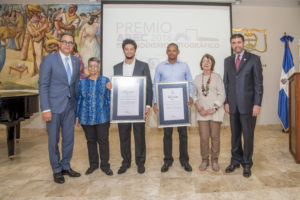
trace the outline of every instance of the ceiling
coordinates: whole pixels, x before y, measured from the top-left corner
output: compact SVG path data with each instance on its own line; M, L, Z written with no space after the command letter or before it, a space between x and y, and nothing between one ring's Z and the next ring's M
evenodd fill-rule
M300 0L241 0L241 4L240 5L258 6L283 6L292 7L299 6L300 4Z
M300 0L102 0L103 1L109 2L116 1L122 2L131 1L137 1L141 2L146 1L165 1L192 2L208 2L212 3L215 2L232 3L236 5L243 6L267 6L288 7L299 7L300 9ZM51 0L46 0L47 3L57 3L58 1L62 3L92 3L101 2L101 0ZM19 3L23 4L28 2L33 3L40 3L46 1L44 0L0 0L1 3L10 3L19 4ZM241 1L241 3L239 4L235 4L236 1Z
M195 2L207 2L214 3L212 2L227 3L231 3L235 4L236 1L241 2L240 4L236 4L236 5L247 6L269 6L288 7L295 7L299 6L300 8L300 0L151 0L154 1L168 1ZM130 1L151 1L149 0L102 0L107 2L112 1L125 1L123 2ZM100 0L88 0L91 1L102 1Z

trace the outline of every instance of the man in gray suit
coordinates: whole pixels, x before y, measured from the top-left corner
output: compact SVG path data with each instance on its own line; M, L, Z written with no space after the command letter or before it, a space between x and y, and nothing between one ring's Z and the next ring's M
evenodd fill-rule
M224 73L224 81L226 96L224 108L226 112L230 114L231 136L231 143L232 147L231 151L232 155L230 165L226 168L225 172L228 173L232 172L242 164L243 168L243 177L251 177L251 168L253 164L252 157L253 153L254 131L256 122L256 118L260 111L263 94L263 82L262 67L260 59L258 56L244 50L244 37L240 34L235 34L231 36L231 46L235 54L226 58L224 65L225 66ZM243 132L244 148L243 150L242 146L241 136Z
M123 159L122 165L118 171L118 175L119 174L125 173L131 164L131 128L133 125L133 130L135 141L135 156L136 164L138 168L137 170L140 174L145 172L145 168L144 166L146 158L145 130L145 123L119 123L118 126L119 131L120 143L121 155ZM150 108L152 104L152 82L149 68L148 64L138 60L135 58L135 54L137 46L136 41L129 39L124 39L122 46L125 57L124 61L114 66L114 75L125 76L146 76L146 99L145 118L149 118L148 117L150 113Z
M72 157L74 141L74 128L75 120L76 98L75 93L80 73L80 60L74 56L70 54L74 45L74 37L69 34L63 34L61 38L59 52L45 56L40 66L39 84L40 104L42 113L42 117L46 124L48 136L48 145L49 157L53 173L54 181L61 184L65 182L63 175L68 175L71 177L79 177L81 174L75 171L70 168L70 161ZM60 134L60 130L61 128L62 142L62 158L61 160L58 145Z

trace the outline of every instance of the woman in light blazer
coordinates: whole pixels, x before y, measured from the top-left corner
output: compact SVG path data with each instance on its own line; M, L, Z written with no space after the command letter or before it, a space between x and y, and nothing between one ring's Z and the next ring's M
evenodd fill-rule
M202 162L199 168L203 172L209 165L209 156L211 153L211 157L212 169L215 171L219 171L220 168L218 163L218 159L220 151L220 130L221 124L223 120L225 111L224 112L223 104L225 100L225 92L223 82L221 76L213 71L215 63L213 56L206 54L201 58L200 66L203 72L195 77L194 84L194 100L197 113L196 112L199 129L200 139L200 146L201 150ZM210 144L209 141L211 138L211 148L209 148Z

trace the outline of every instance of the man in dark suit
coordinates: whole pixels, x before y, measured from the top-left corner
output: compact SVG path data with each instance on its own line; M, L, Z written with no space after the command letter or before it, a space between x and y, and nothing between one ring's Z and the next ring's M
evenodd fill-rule
M145 172L145 168L144 166L146 158L145 132L145 123L119 123L118 126L119 131L120 143L121 155L123 159L122 165L118 171L118 175L119 174L125 173L131 164L131 128L133 125L133 130L135 141L135 156L136 164L138 168L137 170L140 174ZM152 104L152 82L149 68L148 64L138 60L135 58L135 54L137 47L136 41L129 39L124 39L122 46L125 57L124 61L114 66L114 75L125 76L146 76L146 99L145 118L147 119L150 112L150 108Z
M74 56L70 54L74 45L74 37L69 34L63 34L59 45L60 47L58 52L45 56L40 66L39 84L40 104L42 113L42 117L46 124L48 136L48 145L49 157L53 173L54 181L57 183L64 183L65 181L63 175L68 175L71 177L79 177L81 174L75 171L70 168L70 161L72 157L74 141L74 127L75 121L76 99L75 91L79 80L80 60ZM62 158L60 158L60 154L58 146L60 134L60 130L61 128L62 142Z
M251 168L253 164L252 159L253 152L254 132L256 122L256 118L260 111L263 93L263 82L262 67L260 59L258 56L244 50L244 37L240 34L235 34L231 36L231 46L235 54L226 58L224 65L225 66L224 73L224 81L226 96L225 105L224 107L226 112L230 114L231 136L231 143L232 147L231 151L232 155L230 165L226 168L225 172L228 173L232 172L242 164L243 168L243 177L251 177ZM243 132L244 150L242 147L241 136Z

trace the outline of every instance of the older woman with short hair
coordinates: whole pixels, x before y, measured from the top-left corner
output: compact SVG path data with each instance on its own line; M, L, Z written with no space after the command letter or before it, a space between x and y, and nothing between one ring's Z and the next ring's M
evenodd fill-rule
M81 80L78 85L77 96L77 103L76 124L81 124L85 134L87 141L88 152L89 160L89 167L86 172L86 175L90 174L99 168L99 160L98 147L97 143L99 144L100 158L100 169L107 175L113 175L109 162L109 143L110 111L110 90L108 90L108 84L110 84L110 80L106 77L99 75L100 68L99 61L96 57L93 57L88 60L88 68L89 76Z
M197 114L197 119L199 128L202 162L199 168L203 172L209 165L209 156L211 153L211 157L212 169L215 171L219 171L220 168L218 163L218 159L220 151L220 127L224 117L224 113L223 104L225 100L225 92L223 82L221 76L217 73L213 72L215 61L213 57L209 54L205 54L201 59L200 66L203 72L195 77L194 84L194 100L196 108ZM209 148L210 144L209 141L211 138L211 148Z

